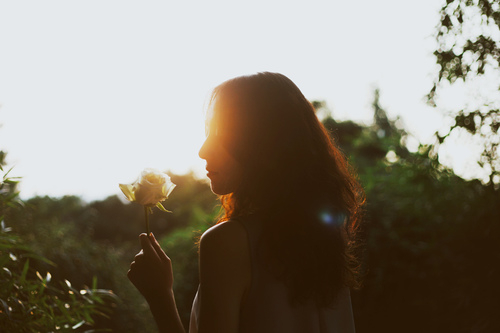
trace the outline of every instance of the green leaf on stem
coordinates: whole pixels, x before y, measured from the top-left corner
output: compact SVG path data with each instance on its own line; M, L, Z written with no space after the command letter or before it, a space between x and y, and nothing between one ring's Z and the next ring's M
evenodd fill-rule
M171 213L172 212L168 210L164 208L164 207L159 201L156 205L156 207L165 212Z

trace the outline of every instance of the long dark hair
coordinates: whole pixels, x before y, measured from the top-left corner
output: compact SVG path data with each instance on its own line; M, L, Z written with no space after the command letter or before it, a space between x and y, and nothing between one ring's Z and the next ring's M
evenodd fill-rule
M311 299L323 307L331 304L340 289L345 286L353 288L357 287L359 263L354 251L361 218L364 193L347 161L317 117L313 107L293 82L285 76L275 73L264 72L253 75L239 77L226 81L214 89L210 102L209 109L217 102L218 107L208 120L210 126L216 127L225 147L242 166L244 175L242 182L235 192L219 197L225 212L219 222L258 213L264 220L262 244L266 254L266 262L274 274L287 285L291 301L301 303Z

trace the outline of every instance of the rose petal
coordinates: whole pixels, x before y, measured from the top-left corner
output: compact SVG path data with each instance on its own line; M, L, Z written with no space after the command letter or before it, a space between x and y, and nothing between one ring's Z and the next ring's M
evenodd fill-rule
M122 191L126 197L129 201L135 201L134 188L135 187L131 184L119 184L119 186Z
M140 184L137 184L137 185L134 191L135 198L136 200L135 201L140 204L146 206L154 206L159 200L157 195L157 191L152 190L152 189L147 187Z
M166 197L168 198L168 197L173 190L176 186L176 185L171 182L170 179L168 179L165 193Z
M136 202L144 206L149 207L155 206L160 202L166 200L176 185L172 183L168 174L151 168L148 168L143 170L138 180L132 184L120 184L120 188L127 198L128 200Z

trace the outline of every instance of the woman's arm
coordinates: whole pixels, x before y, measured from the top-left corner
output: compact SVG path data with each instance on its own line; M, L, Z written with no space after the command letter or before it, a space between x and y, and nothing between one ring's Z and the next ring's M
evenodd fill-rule
M349 288L343 287L339 292L333 306L332 315L334 327L332 327L332 332L355 333L355 329L354 320L351 301L350 292Z
M251 268L248 241L246 231L239 222L226 222L213 227L203 234L200 243L200 307L198 333L237 333L239 326L239 312L244 295L250 284L251 274ZM154 318L161 333L185 333L176 307L173 289L173 278L171 262L151 233L149 237L142 233L140 237L142 249L133 262L128 273L128 278L147 300Z
M152 234L148 236L143 233L140 238L142 249L133 261L127 274L129 279L145 298L149 305L154 318L161 333L186 333L180 319L175 302L173 290L173 279L172 268L170 259L164 252Z
M239 315L241 306L245 293L250 285L251 279L251 266L249 248L246 230L239 222L229 221L213 227L203 234L200 243L200 300L199 333L237 333L239 328Z

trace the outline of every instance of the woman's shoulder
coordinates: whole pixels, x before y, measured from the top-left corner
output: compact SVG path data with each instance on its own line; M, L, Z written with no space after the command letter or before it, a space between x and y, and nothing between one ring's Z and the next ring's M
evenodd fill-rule
M199 253L200 259L200 282L206 293L211 293L205 289L209 286L222 293L222 290L234 292L241 296L244 290L249 287L251 273L250 248L247 239L246 230L238 221L229 221L217 224L206 231L201 237Z
M205 231L201 237L200 242L200 247L210 247L214 246L221 247L240 248L246 244L247 237L247 233L246 229L243 225L239 220L233 220L229 220L224 222L219 223Z

